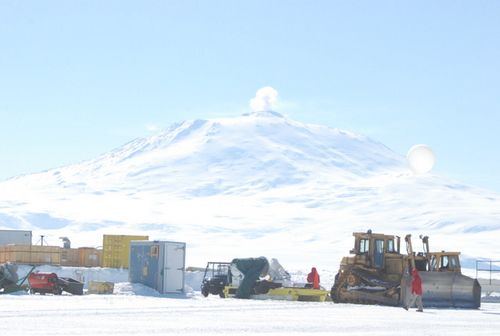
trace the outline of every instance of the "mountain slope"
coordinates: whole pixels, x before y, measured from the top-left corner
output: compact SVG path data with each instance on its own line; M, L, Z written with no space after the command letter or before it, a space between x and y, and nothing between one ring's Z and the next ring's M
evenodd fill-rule
M60 235L68 236L78 245L100 245L101 233L146 233L155 238L183 240L189 244L188 262L199 265L210 259L229 259L239 256L274 255L289 264L299 265L322 264L326 267L337 264L341 256L351 248L351 231L369 229L399 234L429 234L437 249L463 250L466 255L486 257L500 251L488 244L491 235L500 233L500 198L498 194L477 189L437 176L413 176L406 167L404 158L381 144L361 135L317 125L305 124L285 118L274 112L259 112L236 118L186 121L175 125L153 137L137 139L93 160L36 174L19 177L0 183L0 227L32 229L52 238L51 244L56 244Z

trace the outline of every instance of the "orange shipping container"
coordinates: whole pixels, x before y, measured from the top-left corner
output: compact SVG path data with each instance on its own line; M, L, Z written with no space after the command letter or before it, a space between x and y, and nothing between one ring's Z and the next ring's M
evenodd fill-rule
M67 249L63 248L62 250L61 248L61 265L64 266L79 266L80 262L80 254L78 249L75 249L71 248Z
M102 251L94 248L82 247L80 247L82 248L78 248L79 256L79 266L82 267L101 267Z

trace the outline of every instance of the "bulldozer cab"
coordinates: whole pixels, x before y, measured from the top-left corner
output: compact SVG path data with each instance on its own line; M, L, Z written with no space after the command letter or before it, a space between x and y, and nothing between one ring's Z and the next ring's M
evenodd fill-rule
M459 258L459 252L447 252L441 251L443 252L431 252L430 254L429 271L442 272L454 272L461 273L461 268Z
M355 246L350 252L359 256L364 256L367 266L381 269L385 267L386 259L387 254L391 254L400 255L400 239L398 236L372 233L370 229L365 233L357 232L353 233L355 240Z
M422 240L423 252L419 252L414 258L416 268L420 271L439 272L452 272L461 273L461 269L460 262L459 258L460 252L449 252L445 251L437 252L429 252L429 237L420 235L420 239ZM411 250L411 235L407 235L407 238L405 238Z

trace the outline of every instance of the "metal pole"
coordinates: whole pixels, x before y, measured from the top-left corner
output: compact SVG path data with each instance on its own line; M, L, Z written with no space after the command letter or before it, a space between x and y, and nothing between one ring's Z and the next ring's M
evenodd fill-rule
M478 279L478 265L479 261L477 259L476 261L476 279Z
M490 260L490 279L489 283L491 287L492 281L492 260Z

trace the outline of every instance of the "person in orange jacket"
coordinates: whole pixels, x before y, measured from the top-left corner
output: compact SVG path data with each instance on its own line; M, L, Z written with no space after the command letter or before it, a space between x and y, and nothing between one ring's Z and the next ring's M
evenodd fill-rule
M404 307L407 310L412 307L416 302L417 305L417 312L423 312L422 295L423 292L422 287L422 281L419 273L417 269L413 269L412 274L412 295L409 301L409 304Z
M311 271L308 275L307 278L307 282L311 284L313 289L320 289L320 279L319 274L316 269L315 267L312 267Z

